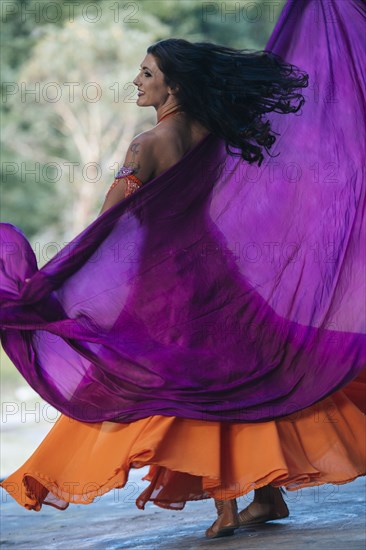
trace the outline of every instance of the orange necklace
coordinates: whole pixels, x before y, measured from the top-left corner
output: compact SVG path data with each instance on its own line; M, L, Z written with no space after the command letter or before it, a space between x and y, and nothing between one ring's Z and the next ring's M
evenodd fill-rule
M158 120L157 124L159 123L166 118L176 113L177 112L178 112L181 110L178 108L160 118L160 120Z

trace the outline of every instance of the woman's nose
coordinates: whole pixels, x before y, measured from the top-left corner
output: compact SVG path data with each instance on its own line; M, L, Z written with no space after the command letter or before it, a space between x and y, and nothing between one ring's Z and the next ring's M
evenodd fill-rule
M136 76L133 81L133 84L136 86L138 86L138 76Z

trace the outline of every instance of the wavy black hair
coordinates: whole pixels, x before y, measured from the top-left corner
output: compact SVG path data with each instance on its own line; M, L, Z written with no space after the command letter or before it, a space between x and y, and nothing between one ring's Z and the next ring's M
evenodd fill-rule
M297 67L285 61L278 55L266 50L256 51L245 49L237 49L208 42L198 42L192 43L184 39L170 38L158 41L147 48L147 52L155 57L158 67L164 74L165 83L177 91L177 98L182 108L211 132L225 140L227 153L238 156L251 163L257 162L260 167L264 157L263 147L269 155L269 150L277 139L268 119L263 116L272 111L285 114L298 112L306 100L298 90L308 86L308 75ZM231 151L230 146L240 149L241 153Z

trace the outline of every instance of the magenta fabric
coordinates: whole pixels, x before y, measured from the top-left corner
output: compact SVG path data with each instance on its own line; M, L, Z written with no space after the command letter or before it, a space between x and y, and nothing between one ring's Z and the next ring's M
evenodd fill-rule
M298 115L270 114L274 129L280 134L269 158L258 168L226 153L224 142L210 133L176 164L99 217L40 270L26 237L13 224L1 223L1 339L3 347L25 379L48 402L67 415L89 423L107 420L127 422L153 415L171 415L194 419L250 422L267 420L301 410L347 384L366 367L365 316L365 90L365 4L360 0L308 0L286 4L267 47L309 73L310 85L304 92L307 101Z

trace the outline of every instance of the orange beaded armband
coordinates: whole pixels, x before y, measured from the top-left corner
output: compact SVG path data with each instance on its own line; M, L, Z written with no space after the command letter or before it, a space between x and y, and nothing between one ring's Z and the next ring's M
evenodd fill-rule
M121 179L127 179L127 184L125 193L125 197L127 197L136 191L143 183L141 180L131 173L133 170L129 168L122 166L109 189L105 196L107 196L112 189L118 184Z

